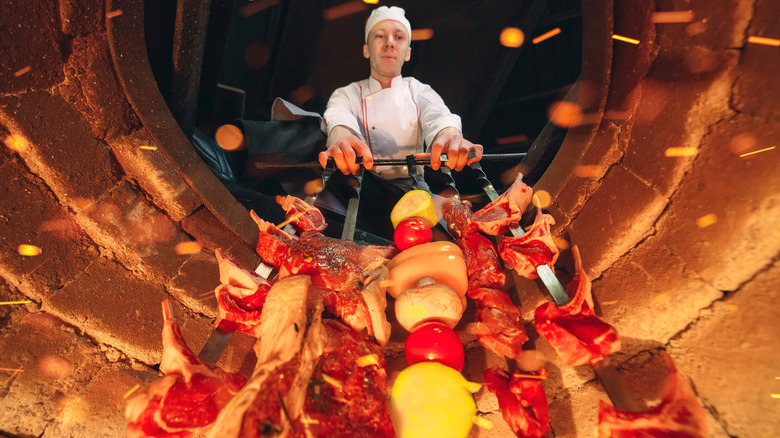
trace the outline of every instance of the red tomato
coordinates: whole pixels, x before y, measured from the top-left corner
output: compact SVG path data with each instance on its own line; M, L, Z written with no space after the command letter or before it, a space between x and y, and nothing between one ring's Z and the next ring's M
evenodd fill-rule
M414 217L401 221L397 226L394 232L394 240L395 244L399 250L404 250L416 245L427 243L432 241L432 231L430 226L422 218Z
M437 322L431 322L422 325L411 333L406 339L404 348L407 364L411 366L416 363L427 361L437 362L448 366L458 371L462 370L464 363L464 348L457 334L445 324Z

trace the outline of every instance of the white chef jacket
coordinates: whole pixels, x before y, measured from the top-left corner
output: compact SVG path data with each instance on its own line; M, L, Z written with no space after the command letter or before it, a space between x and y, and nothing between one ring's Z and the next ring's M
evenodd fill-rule
M440 96L429 86L413 78L404 78L399 75L393 79L389 88L383 89L380 82L373 78L352 83L335 91L328 102L324 115L327 125L328 133L336 126L341 125L350 129L363 139L371 150L374 158L405 158L406 155L424 152L426 145L429 150L435 137L442 128L451 127L462 130L460 117L451 113ZM381 166L374 169L375 173L385 179L408 178L408 173L405 166ZM417 166L417 175L423 176L422 166Z

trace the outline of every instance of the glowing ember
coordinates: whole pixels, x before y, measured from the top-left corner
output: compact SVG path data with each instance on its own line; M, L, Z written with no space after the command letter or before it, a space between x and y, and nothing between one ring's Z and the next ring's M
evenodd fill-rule
M181 255L191 255L199 253L202 249L202 245L195 241L189 241L187 242L181 242L176 245L174 250L176 254Z
M490 430L494 427L492 422L484 418L478 416L474 416L473 421L473 423L481 428Z
M692 22L695 18L694 12L689 10L690 11L676 11L654 12L651 16L651 21L654 23L688 23Z
M502 45L506 47L515 48L522 46L525 40L525 36L521 29L514 27L507 27L502 30L499 40Z
M340 5L328 8L323 10L322 15L324 20L333 20L365 10L367 7L363 1L357 0L355 1L347 2Z
M621 41L630 43L635 45L640 43L640 41L635 39L630 38L623 36L615 34L613 34L612 37L613 39Z
M770 394L771 398L776 399L780 399L780 394Z
M533 44L537 44L552 37L561 33L561 29L560 28L556 28L554 29L534 38L532 41Z
M694 147L671 147L666 149L664 153L665 157L673 157L692 156L697 154L698 150Z
M30 257L39 255L42 253L42 249L34 245L24 244L20 244L17 249L18 253L23 256L30 256Z
M599 166L595 165L579 165L574 168L574 173L576 177L594 177L598 176L599 170Z
M304 192L308 195L313 195L322 191L324 187L322 180L318 178L319 179L314 179L309 181L305 184L303 188Z
M430 40L434 35L434 30L429 28L423 29L412 29L411 41L417 41Z
M335 379L324 373L321 374L323 380L327 383L332 385L335 387L340 388L344 385L339 381Z
M553 242L558 249L564 250L568 249L570 247L570 243L566 240L561 238L557 238L553 237Z
M300 421L305 424L319 424L319 422L317 419L307 418L309 417L305 417L300 419ZM365 1L368 3L368 1L364 0ZM375 2L375 4L377 0L376 0Z
M74 364L70 361L58 355L43 355L38 362L38 371L43 375L60 380L67 378L72 374L75 368Z
M8 148L16 152L22 152L27 149L29 145L28 141L24 137L17 135L10 135L5 139L5 143Z
M284 227L288 224L294 221L305 214L306 212L307 211L302 211L292 216L288 219L281 223L275 226L280 229Z
M27 73L31 70L31 66L27 66L19 70L14 73L14 77L18 77L23 75Z
M529 140L528 135L523 134L519 135L497 138L495 140L496 144L501 145L516 143L524 142Z
M377 4L378 2L378 0L362 0L365 2L363 3L370 4Z
M534 205L540 208L545 208L550 205L551 200L551 196L548 191L542 190L537 190L534 194L532 201Z
M745 153L740 155L740 157L744 157L756 154L767 151L775 149L775 146L770 147L766 148L751 152Z
M0 371L12 372L11 373L10 377L7 378L3 384L4 385L8 383L11 380L19 373L24 370L22 366L21 365L18 369L0 368Z
M376 355L375 354L371 354L369 355L363 356L357 359L357 365L360 367L364 367L374 365L378 365L379 363Z
M122 15L123 11L120 9L106 13L106 18L113 18Z
M134 386L128 391L124 394L123 398L126 399L138 389L140 388L140 384L137 384Z
M775 46L775 47L780 46L780 39L767 38L763 37L751 36L748 38L748 42L751 43L760 44L764 45Z
M694 36L702 33L707 30L707 25L702 22L696 22L686 25L685 31L686 35L690 36Z
M519 374L513 374L513 377L518 377L527 379L531 379L542 380L546 379L546 376L539 375L521 374L517 373Z
M696 223L699 228L704 228L709 226L717 222L717 216L714 214L707 214L707 215L700 217L696 220Z
M140 146L139 149L146 150L157 150L158 148L154 146Z
M236 126L231 124L225 124L218 128L215 134L215 138L219 146L226 151L234 151L246 148L243 132Z
M29 300L23 300L21 301L10 301L0 302L0 305L10 305L27 304L33 302ZM0 368L0 370L4 370L6 369Z
M572 102L560 101L552 104L548 110L548 117L551 122L559 126L567 128L581 125L583 116L580 106Z
M280 0L262 0L258 1L255 1L243 6L239 10L239 14L242 18L246 18L268 8L278 4Z

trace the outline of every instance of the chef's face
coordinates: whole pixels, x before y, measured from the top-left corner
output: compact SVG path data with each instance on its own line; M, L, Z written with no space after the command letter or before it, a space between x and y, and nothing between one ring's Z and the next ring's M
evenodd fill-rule
M411 49L409 45L409 36L402 24L394 20L385 20L378 23L370 30L367 43L363 47L363 53L365 58L369 59L372 76L379 80L390 79L400 74L403 63L410 59Z

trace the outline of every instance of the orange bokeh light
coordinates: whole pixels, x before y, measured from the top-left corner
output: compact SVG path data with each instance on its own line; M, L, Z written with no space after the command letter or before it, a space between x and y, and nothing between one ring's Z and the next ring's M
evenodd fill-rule
M525 36L522 30L518 28L514 27L507 27L502 30L499 40L502 45L506 47L514 48L521 47L525 40Z

